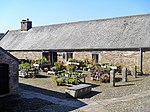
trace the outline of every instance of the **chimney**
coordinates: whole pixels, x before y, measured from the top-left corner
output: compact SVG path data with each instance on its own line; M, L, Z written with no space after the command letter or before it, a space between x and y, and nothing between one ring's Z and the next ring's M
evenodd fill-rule
M22 20L21 23L21 31L27 31L32 28L32 21L29 21L28 17L27 20Z

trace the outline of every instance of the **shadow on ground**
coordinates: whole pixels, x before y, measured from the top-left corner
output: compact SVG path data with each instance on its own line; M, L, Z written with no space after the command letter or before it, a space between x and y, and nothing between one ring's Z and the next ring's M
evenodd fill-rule
M133 82L142 81L144 79L136 79L138 80L133 80L127 82Z
M45 105L52 105L52 103L47 101L36 98L31 99L23 98L22 98L18 95L12 95L10 96L5 96L7 97L0 98L0 112L25 112L25 111L27 112L31 110L34 111L38 112L39 111L35 111L42 108L44 104Z
M49 78L51 76L47 76L38 74L34 76L36 77L34 78Z
M92 89L93 88L100 86L99 84L95 84L89 83L84 83L90 85L91 85Z
M48 90L36 87L33 86L20 83L19 86L20 86L20 90L25 90L35 92L44 95L52 97L59 98L66 101L70 101L76 105L77 106L71 106L65 105L55 104L49 101L41 99L35 96L34 98L30 98L22 97L18 95L9 96L1 98L0 99L0 112L32 112L67 112L72 111L79 108L84 106L86 105L88 105L83 102L82 102L77 99L68 98L66 94L64 93L54 91L50 90Z
M122 78L116 77L115 78L115 82L119 82L122 81Z
M41 103L43 107L46 105L47 105L47 108L49 105L48 112L49 112L49 109L52 109L51 112L54 108L54 111L59 112L67 112L72 111L79 108L84 106L88 104L85 104L85 103L78 100L79 99L75 99L68 97L68 96L67 94L55 91L43 89L43 88L36 87L29 85L25 85L27 84L20 83L19 86L20 84L20 88L26 90L31 91L45 95L52 97L59 98L63 100L65 100L73 102L76 106L71 106L73 107L65 105L54 104L50 102L44 100L43 102L47 102L51 104L44 103L46 104L44 104ZM32 104L30 104L36 106L36 103ZM40 98L39 100L41 100ZM15 112L17 112L16 110ZM19 110L18 112L20 112ZM38 112L40 112L39 110Z
M86 98L90 98L98 94L103 93L101 92L95 91L92 91L86 95L82 96L84 97L79 97L82 99Z
M119 87L128 86L132 86L136 84L123 84L121 85L115 85L115 87Z
M21 83L19 84L20 88L31 91L39 93L46 95L55 97L65 99L63 98L67 98L67 95L64 93L59 92L45 89L33 86Z

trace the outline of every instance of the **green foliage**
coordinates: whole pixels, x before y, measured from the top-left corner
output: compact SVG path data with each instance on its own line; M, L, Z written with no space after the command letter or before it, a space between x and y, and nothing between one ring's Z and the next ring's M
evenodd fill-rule
M85 74L77 72L67 71L64 72L66 73L59 74L57 78L55 80L57 84L57 85L68 84L78 84L78 82L77 78L80 78L85 76ZM64 76L64 74L68 74L68 76Z
M87 58L83 61L87 64L93 64L94 63L94 59L90 58Z
M20 69L30 69L31 68L31 64L29 63L21 63L19 66Z
M125 65L124 64L120 64L116 67L121 70L122 70Z
M77 78L75 77L57 77L55 80L57 84L57 85L70 84L78 84Z
M76 77L73 77L69 78L69 81L67 81L71 84L78 84L77 78Z
M68 61L71 62L76 62L76 60L72 58L69 58Z
M77 68L81 68L86 67L86 65L83 61L79 60L74 60L76 59L69 58L68 61L71 62L79 63L79 65L74 64L72 63L73 64L64 65L64 63L62 62L57 62L53 65L56 65L52 68L50 69L53 70L57 70L58 72L57 76L58 76L55 80L57 84L57 85L68 84L78 84L78 80L76 79L83 77L84 75L83 73L77 72L74 70Z
M93 64L87 64L87 67L91 69L95 67L94 66Z
M139 72L140 72L140 67L135 65L136 64L132 64L129 66L133 67L136 66L136 71Z
M46 59L47 58L43 56L43 57L35 61L34 62L38 64L40 64L44 62L48 63L47 62L49 61Z
M108 63L102 63L103 66L112 66L114 64Z
M59 77L55 78L55 80L58 85L63 85L65 83L69 83L69 78L67 77L62 76L64 77Z
M79 63L79 65L76 65L77 67L81 69L85 67L86 67L86 66L85 62L81 60L77 60L72 58L69 58L68 61L71 62Z
M138 66L136 66L136 71L139 72L140 72L140 67Z
M59 61L57 62L55 62L54 65L59 68L61 68L63 66L63 62Z
M66 65L66 70L70 72L71 72L75 71L76 65L72 64L73 65Z
M81 60L76 60L77 63L79 63L78 67L82 69L83 68L88 66Z
M64 69L65 68L63 62L59 61L60 62L55 62L54 64L55 66L50 69L54 71L56 71L54 70L60 71Z
M55 80L58 85L63 85L61 84L65 83L65 77L59 77L55 79Z
M105 71L109 71L113 70L109 67L107 67L102 69Z

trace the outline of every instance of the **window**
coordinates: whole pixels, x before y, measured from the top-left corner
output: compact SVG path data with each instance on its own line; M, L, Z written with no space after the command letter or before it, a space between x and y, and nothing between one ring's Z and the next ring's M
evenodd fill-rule
M73 53L67 53L67 62L69 58L73 58Z
M95 63L98 63L99 59L99 54L92 54L92 59L94 59Z
M42 56L46 58L48 61L49 59L49 52L48 51L44 51L43 53L42 51Z
M64 61L66 58L66 53L62 53L64 54L62 56Z

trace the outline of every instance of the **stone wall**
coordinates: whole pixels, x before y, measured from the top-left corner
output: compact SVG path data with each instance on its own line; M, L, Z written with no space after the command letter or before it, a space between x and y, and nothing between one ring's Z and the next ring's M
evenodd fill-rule
M133 65L138 65L139 56L139 52L125 51L101 51L99 57L100 55L100 63L111 63L116 65L121 64L127 66L127 67Z
M10 90L9 94L14 94L18 93L18 86L19 88L18 79L18 65L19 63L14 57L10 56L11 55L6 52L3 52L3 50L0 50L0 63L7 64L9 65L9 92Z
M127 67L128 69L132 69L130 68L135 65L139 66L139 52L129 51L104 51L98 52L98 51L96 52L74 52L74 58L80 60L85 60L87 58L92 58L92 54L99 54L99 63L101 64L106 63L110 63L116 65L123 65ZM146 56L148 57L147 54Z
M87 58L92 58L92 54L99 54L99 63L101 64L106 63L110 63L116 65L123 65L127 67L127 68L131 70L133 66L140 66L140 60L139 60L140 58L139 51L102 51L98 52L74 52L73 57L75 58L73 59L81 60L85 60ZM143 72L150 72L150 52L144 52L143 55Z
M36 60L41 58L42 56L42 52L10 52L11 54L19 59L23 59Z
M139 66L140 64L140 60L138 59L140 59L139 55L139 51L135 52L136 51L101 51L99 57L100 55L100 61L98 62L103 63L111 63L116 65L120 65L120 64L125 66L129 69L131 70L131 67L135 66L133 65ZM144 52L143 55L143 72L150 72L150 52Z
M73 58L77 60L82 60L83 61L88 58L92 58L92 56L90 52L73 52ZM58 54L58 59L57 57L58 61L66 61L66 56L65 59L63 59L63 53L66 55L66 52L60 52Z
M148 52L144 52L143 57L143 71L145 72L149 72L150 74L150 51Z
M96 51L98 52L73 52L73 58L79 60L84 60L88 58L92 58L92 54L99 54L99 63L101 64L106 63L110 63L116 65L120 65L120 64L125 66L129 69L131 69L131 67L135 65L138 66L140 65L139 60L140 59L139 56L139 51L98 51L100 52ZM25 58L30 59L35 59L33 60L41 58L42 54L42 52L11 52L11 54L12 54L18 58L23 59L21 58L27 59ZM143 71L146 72L150 72L150 52L144 52L143 55ZM64 61L63 56L63 52L59 52L58 55L58 61Z
M88 58L92 58L91 52L74 52L73 57L78 60L82 60L83 61Z

